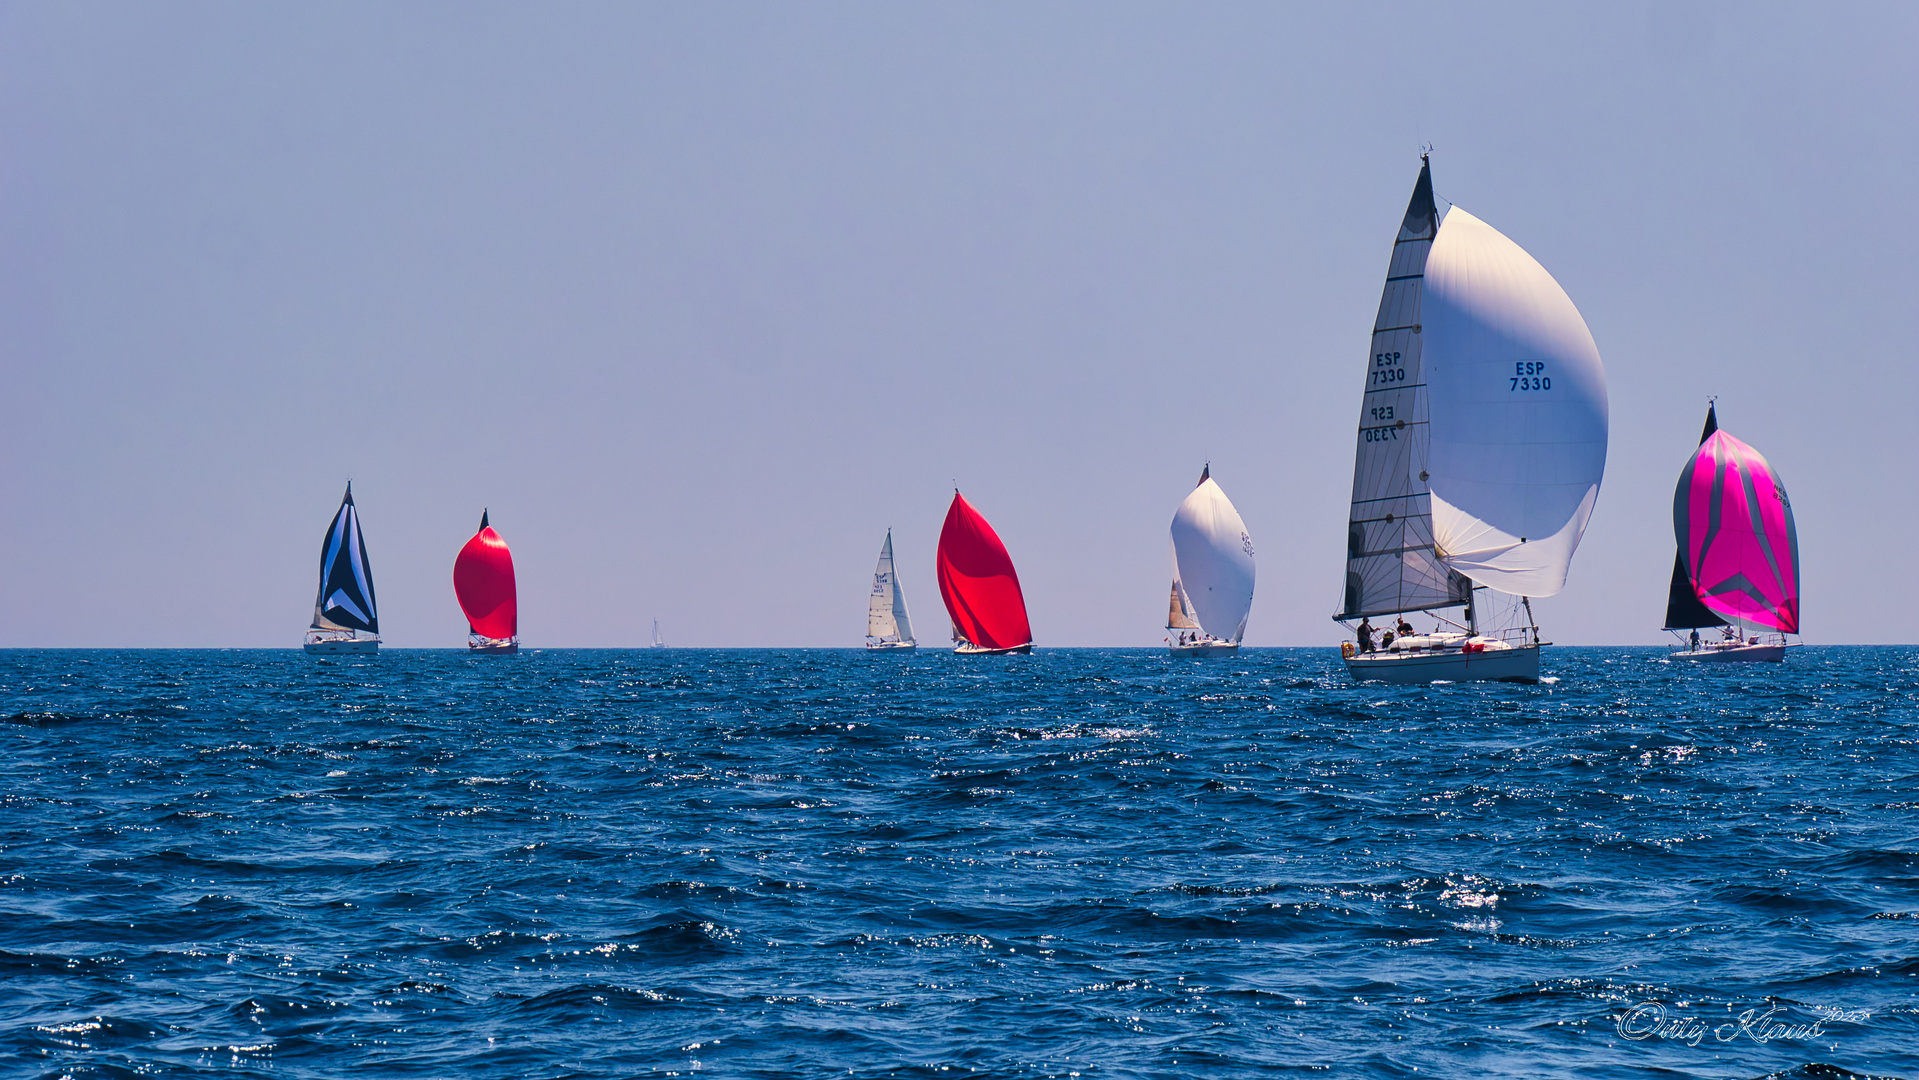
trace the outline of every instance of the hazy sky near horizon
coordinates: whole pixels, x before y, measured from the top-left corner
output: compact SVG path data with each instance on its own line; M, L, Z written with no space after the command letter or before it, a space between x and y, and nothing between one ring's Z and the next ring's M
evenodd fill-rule
M639 646L657 616L671 645L844 646L860 642L872 563L890 525L922 641L945 642L932 550L955 481L996 526L1018 564L1039 645L1155 645L1163 638L1169 517L1208 459L1260 551L1249 644L1333 644L1354 442L1369 336L1394 233L1428 142L1438 194L1502 230L1555 274L1589 322L1609 372L1612 427L1607 479L1565 591L1536 608L1560 643L1655 643L1672 556L1670 493L1715 393L1723 426L1766 453L1790 489L1798 517L1809 642L1911 641L1919 583L1900 545L1918 533L1910 407L1919 383L1904 335L1919 289L1910 241L1919 163L1919 6L1646 3L1538 5L488 4L8 4L0 12L0 646L288 646L310 617L321 535L350 477L365 524L389 644L463 644L450 563L486 508L517 556L522 636L529 646Z

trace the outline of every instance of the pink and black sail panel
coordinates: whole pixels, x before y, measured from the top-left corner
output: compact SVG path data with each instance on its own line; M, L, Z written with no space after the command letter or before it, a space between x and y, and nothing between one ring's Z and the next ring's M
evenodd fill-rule
M1799 571L1795 524L1786 490L1762 454L1722 430L1715 430L1705 439L1679 479L1674 502L1675 534L1684 568L1699 604L1726 621L1753 629L1795 634L1799 629Z
M937 552L937 573L941 593L957 635L976 646L988 649L1011 649L1030 644L1032 639L1021 587L1008 552L988 521L956 491L943 525Z
M458 553L454 570L454 584L457 597L473 634L496 640L511 639L517 635L517 602L514 570L510 550L505 542L488 523L484 512L480 528Z

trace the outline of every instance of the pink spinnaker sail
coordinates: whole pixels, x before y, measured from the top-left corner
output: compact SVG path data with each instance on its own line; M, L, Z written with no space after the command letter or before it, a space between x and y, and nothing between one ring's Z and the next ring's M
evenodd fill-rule
M1799 629L1799 568L1795 524L1786 490L1762 454L1721 429L1706 439L1683 472L1674 497L1675 536L1698 600L1710 610L1747 628L1795 634Z

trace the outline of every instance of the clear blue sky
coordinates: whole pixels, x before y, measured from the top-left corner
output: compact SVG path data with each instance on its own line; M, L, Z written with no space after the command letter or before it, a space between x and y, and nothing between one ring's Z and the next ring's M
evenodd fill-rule
M516 552L528 645L641 645L657 615L672 645L846 645L860 641L870 569L889 525L923 639L945 640L931 554L954 479L998 528L1019 566L1040 645L1157 645L1166 601L1168 519L1207 458L1256 537L1260 574L1249 643L1332 644L1362 369L1393 233L1429 141L1438 192L1517 240L1560 280L1589 322L1610 373L1613 435L1606 484L1566 590L1537 609L1561 643L1656 642L1671 558L1670 492L1713 393L1725 427L1771 457L1798 510L1809 641L1914 640L1913 362L1906 341L1919 292L1912 242L1919 143L1919 6L1643 3L1561 5L445 4L6 4L0 21L0 645L293 645L309 617L321 534L350 476L364 516L389 643L453 647L465 640L449 570L484 507Z

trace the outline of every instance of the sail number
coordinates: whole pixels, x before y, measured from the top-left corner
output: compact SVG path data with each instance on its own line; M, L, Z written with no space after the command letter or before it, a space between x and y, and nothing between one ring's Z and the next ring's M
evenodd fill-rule
M1401 364L1401 354L1396 352L1374 354L1374 367L1370 373L1369 386L1378 386L1404 381L1406 377L1406 370Z
M1361 428L1363 439L1367 443L1392 441L1398 441L1399 425L1390 426Z
M1551 378L1544 374L1548 365L1542 362L1515 361L1515 376L1509 377L1509 392L1543 390L1551 390Z

